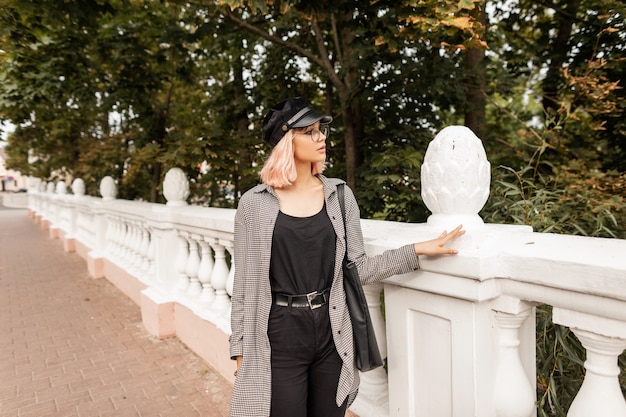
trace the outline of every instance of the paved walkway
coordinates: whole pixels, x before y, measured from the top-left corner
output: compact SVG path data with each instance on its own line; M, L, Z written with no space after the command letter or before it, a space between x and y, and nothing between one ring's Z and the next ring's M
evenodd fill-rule
M61 241L48 239L48 232L40 229L23 209L7 209L0 207L0 417L94 417L117 416L225 417L228 413L231 385L177 339L159 340L149 335L143 328L139 308L105 279L94 280L89 277L84 260L76 254L65 253Z

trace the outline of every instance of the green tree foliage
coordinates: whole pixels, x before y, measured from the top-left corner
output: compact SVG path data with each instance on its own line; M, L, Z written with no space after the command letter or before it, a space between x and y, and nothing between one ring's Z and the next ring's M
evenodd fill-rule
M54 172L61 175L68 174L77 163L79 155L91 133L91 123L97 98L92 94L93 74L89 60L81 53L93 34L92 28L97 26L96 19L110 8L107 3L76 2L67 5L61 10L57 8L50 10L45 7L45 2L10 1L2 4L0 12L1 25L0 34L2 54L0 61L0 106L2 119L8 119L18 126L7 152L11 157L7 165L28 175L51 178Z

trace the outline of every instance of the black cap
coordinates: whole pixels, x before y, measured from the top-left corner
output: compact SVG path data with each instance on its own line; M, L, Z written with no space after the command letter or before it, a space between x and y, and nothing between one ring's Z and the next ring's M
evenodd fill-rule
M311 125L318 121L322 124L328 124L332 122L333 117L316 112L308 101L300 97L296 97L287 99L271 108L264 118L262 130L263 134L263 139L273 147L277 144L287 131L293 128L306 127Z

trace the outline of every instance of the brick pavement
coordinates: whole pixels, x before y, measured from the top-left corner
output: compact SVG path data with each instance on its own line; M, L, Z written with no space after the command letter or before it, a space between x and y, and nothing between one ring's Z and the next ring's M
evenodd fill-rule
M125 416L218 417L227 416L231 385L177 339L159 340L149 335L142 327L140 309L105 279L94 280L89 277L85 263L79 255L65 253L59 241L54 241L27 216L26 210L0 209L0 417L38 417L49 416L68 417Z

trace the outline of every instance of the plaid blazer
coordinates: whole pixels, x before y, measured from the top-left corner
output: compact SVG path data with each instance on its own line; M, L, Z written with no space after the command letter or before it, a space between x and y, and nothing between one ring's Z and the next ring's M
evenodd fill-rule
M270 413L271 391L271 351L267 332L269 315L272 301L269 273L272 238L275 222L279 212L279 200L272 187L262 184L247 191L240 200L235 219L234 251L235 273L232 300L230 350L231 359L243 355L243 361L234 384L230 410L230 417L268 417ZM336 254L334 274L329 297L330 320L335 346L343 360L336 396L336 404L341 405L347 397L350 404L356 396L359 382L358 373L354 364L354 352L352 328L344 294L342 274L342 262L346 248L342 216L337 195L337 185L345 181L317 175L323 184L327 212L336 234ZM348 258L356 263L361 278L364 284L380 281L393 275L406 273L420 268L412 243L369 258L365 253L358 206L352 191L346 185L345 194L347 239L349 251Z

